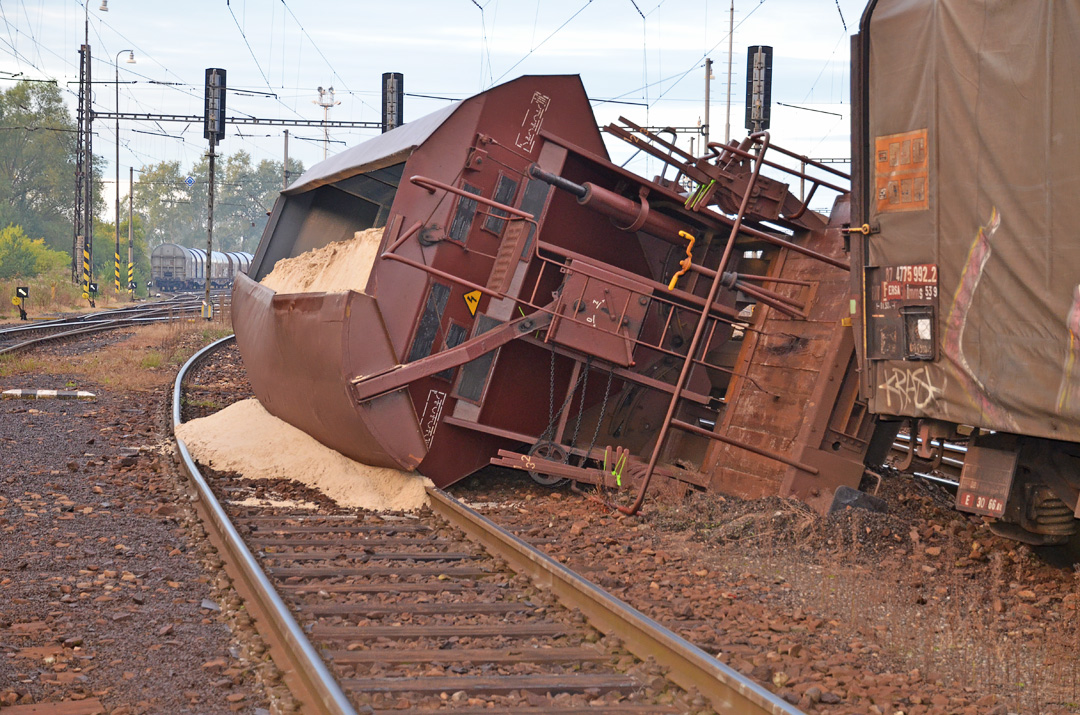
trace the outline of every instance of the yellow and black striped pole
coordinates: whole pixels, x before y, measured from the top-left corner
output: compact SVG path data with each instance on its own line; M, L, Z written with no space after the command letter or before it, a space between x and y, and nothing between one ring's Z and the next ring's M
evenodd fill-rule
M128 267L128 290L129 294L134 294L134 264L129 262L127 265Z
M90 295L89 291L90 285L90 252L84 245L83 252L83 268L82 291L82 295L83 299L90 300Z
M121 290L120 276L120 256L118 250L114 252L115 288L114 287L115 293L119 294Z

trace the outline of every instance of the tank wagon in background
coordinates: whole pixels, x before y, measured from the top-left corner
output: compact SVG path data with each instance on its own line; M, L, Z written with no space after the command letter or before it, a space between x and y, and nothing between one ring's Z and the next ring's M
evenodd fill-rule
M627 119L605 131L655 158L659 176L642 177L611 162L577 76L528 76L511 81L365 142L309 169L276 203L249 273L236 279L232 304L234 328L254 392L270 412L354 459L380 466L419 470L442 487L492 462L524 470L546 484L566 479L632 490L624 510L637 511L651 482L679 488L713 488L750 497L774 494L800 497L824 511L838 486L858 486L875 426L858 392L853 331L840 323L848 314L848 264L841 227L848 221L847 175L777 148L764 131L696 157ZM279 294L258 283L280 261L374 227L384 228L378 257L362 292ZM835 199L831 220L808 209L809 198ZM806 201L788 187L805 181Z
M168 291L198 290L204 289L207 272L206 250L169 243L156 246L151 255L151 279L158 290ZM253 256L245 252L222 252L214 251L211 255L211 262L209 273L212 288L229 288L236 276L249 270Z
M1080 190L1080 147L1074 127L1080 104L1080 55L1076 52L1080 23L1075 3L997 3L962 0L875 0L868 5L853 43L852 208L851 275L861 395L884 425L906 425L916 437L905 464L940 462L943 440L966 440L967 454L956 499L957 509L997 518L997 532L1033 543L1060 543L1076 532L1080 508L1080 250L1073 213Z

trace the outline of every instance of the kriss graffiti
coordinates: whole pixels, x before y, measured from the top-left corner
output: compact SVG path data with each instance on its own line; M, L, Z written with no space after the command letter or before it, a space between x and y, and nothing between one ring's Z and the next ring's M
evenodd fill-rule
M943 376L938 378L938 385L934 381L934 372L928 364L915 368L890 367L886 373L885 381L877 388L884 395L887 409L906 413L912 408L925 411L943 394L945 384Z

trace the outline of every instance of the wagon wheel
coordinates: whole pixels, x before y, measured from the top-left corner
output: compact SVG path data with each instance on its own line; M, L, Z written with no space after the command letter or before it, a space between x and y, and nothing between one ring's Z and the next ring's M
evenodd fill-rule
M562 446L550 441L541 441L531 446L527 454L531 456L535 456L547 460L566 464L568 457L568 453ZM551 488L557 487L569 480L564 478L540 473L529 469L528 474L533 481L540 485Z

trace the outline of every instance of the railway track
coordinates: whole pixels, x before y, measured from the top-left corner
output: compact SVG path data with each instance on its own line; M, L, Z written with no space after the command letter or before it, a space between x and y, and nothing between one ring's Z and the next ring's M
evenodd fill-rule
M440 490L429 491L431 508L417 514L382 514L334 508L251 507L238 500L245 492L233 480L200 473L183 443L178 441L179 456L195 490L197 509L236 587L305 712L426 712L441 708L465 715L498 712L631 715L692 712L798 713L792 706L672 633ZM174 387L174 429L180 422L184 378L200 360L228 341L228 337L199 352L181 370Z
M148 304L143 304L68 318L37 322L26 325L17 325L0 328L0 355L12 353L35 347L43 343L126 327L170 320L199 313L201 306L201 301L186 297Z

